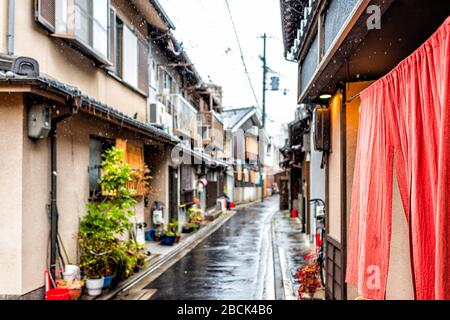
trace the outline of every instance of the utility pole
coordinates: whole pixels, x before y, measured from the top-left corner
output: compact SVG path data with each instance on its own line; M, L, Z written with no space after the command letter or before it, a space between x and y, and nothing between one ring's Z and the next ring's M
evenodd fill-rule
M260 139L264 139L264 133L266 117L266 85L267 69L266 50L266 46L267 36L265 32L262 37L263 39L263 58L262 56L263 64L263 87L262 110L262 123L261 134ZM264 184L264 166L263 162L265 151L264 140L260 144L263 149L260 153L260 172L261 194L261 202L264 203L264 195L265 191Z

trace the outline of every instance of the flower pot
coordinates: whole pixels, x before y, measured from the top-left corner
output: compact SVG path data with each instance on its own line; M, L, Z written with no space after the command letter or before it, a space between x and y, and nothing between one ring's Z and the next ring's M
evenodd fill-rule
M175 243L179 243L181 239L181 235L176 235L175 242Z
M103 277L100 279L88 279L86 280L86 284L87 292L89 296L97 296L101 294L105 279Z
M80 288L76 289L70 289L70 296L71 300L77 300L81 297L82 289Z
M186 233L191 233L193 232L193 228L192 227L186 228L188 227L183 227L182 229L182 233L188 234Z
M170 246L173 245L176 239L176 237L174 236L164 236L161 241L161 244Z
M113 275L107 275L109 276L105 276L104 279L103 289L108 289L110 288L113 277Z

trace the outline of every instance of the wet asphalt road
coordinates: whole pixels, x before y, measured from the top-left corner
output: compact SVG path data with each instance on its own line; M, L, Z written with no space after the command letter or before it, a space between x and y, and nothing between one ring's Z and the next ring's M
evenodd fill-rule
M262 238L266 236L263 228L265 219L277 210L278 204L278 197L273 197L265 201L264 205L257 204L241 209L218 230L165 272L158 278L147 286L146 289L158 289L151 299L160 300L184 300L188 299L197 300L206 299L211 300L234 299L238 300L243 299L248 300L257 299L258 289L261 285L258 274L261 267L260 259L263 259Z

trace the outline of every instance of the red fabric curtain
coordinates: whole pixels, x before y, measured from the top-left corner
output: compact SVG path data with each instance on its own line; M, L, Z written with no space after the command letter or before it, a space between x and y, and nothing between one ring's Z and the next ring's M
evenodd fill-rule
M388 74L361 93L361 112L351 209L351 218L348 242L347 282L358 286L359 293L370 299L385 299L389 262L392 219L392 191L394 162L403 205L410 228L410 234L413 280L416 299L450 299L450 208L447 196L450 191L450 52L450 17L440 29L416 51Z

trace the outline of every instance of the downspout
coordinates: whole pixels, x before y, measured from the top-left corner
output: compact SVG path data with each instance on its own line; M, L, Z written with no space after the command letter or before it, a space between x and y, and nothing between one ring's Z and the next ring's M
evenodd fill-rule
M15 0L9 0L8 7L8 23L7 44L7 54L11 56L14 54L14 49L15 21Z
M51 227L50 238L51 242L50 255L50 273L54 280L56 277L56 261L58 254L58 223L59 215L57 205L57 127L58 123L71 116L73 113L69 113L56 118L52 120L52 128L50 134L51 139L50 141L51 145L50 149L51 155L51 183L50 206L50 221Z

